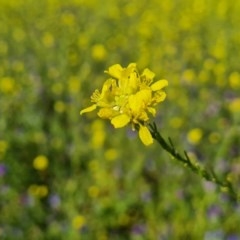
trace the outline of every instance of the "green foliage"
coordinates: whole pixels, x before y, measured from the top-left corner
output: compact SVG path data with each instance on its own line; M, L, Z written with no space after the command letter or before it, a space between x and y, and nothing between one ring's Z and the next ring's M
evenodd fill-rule
M94 112L80 118L79 111L88 105L92 91L101 86L106 77L103 71L116 62L124 66L135 61L141 70L148 66L159 79L163 78L169 81L166 101L160 106L158 115L155 121L162 135L171 138L179 151L186 150L190 158L214 171L220 178L229 180L235 189L239 189L240 177L239 157L240 87L240 29L240 1L208 1L188 0L180 1L134 0L130 1L120 0L103 2L95 0L44 0L40 1L28 0L0 0L0 194L0 239L97 239L101 240L110 239L240 239L239 204L234 203L227 193L218 191L215 184L205 181L173 161L156 143L146 148L131 130L115 129L107 122L97 119Z

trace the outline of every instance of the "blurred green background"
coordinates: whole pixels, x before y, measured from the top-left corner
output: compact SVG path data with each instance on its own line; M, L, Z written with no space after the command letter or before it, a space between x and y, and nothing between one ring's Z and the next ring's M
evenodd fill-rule
M130 62L137 62L140 71L147 67L156 73L156 80L163 78L168 79L167 98L160 106L156 122L163 136L172 138L179 151L187 150L193 159L215 169L219 177L228 178L238 191L240 184L240 139L239 135L240 95L240 1L228 0L181 0L160 1L156 0L120 0L110 1L86 0L40 0L0 0L0 227L0 239L74 239L114 239L149 240L162 239L202 239L209 240L220 239L235 240L240 239L240 205L232 202L228 195L211 183L204 181L174 160L155 142L150 148L144 146L130 128L114 129L109 122L97 118L95 112L80 116L78 111L90 105L90 97L95 88L99 88L108 76L103 72L116 62L126 67Z

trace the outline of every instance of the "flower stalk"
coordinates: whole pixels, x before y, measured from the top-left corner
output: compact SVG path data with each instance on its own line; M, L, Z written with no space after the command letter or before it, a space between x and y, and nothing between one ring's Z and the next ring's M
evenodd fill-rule
M175 159L180 162L186 167L190 169L191 171L200 176L206 180L212 182L216 184L222 189L229 193L230 196L233 201L238 202L240 199L240 195L235 191L233 186L231 182L227 180L220 179L216 174L213 169L209 170L202 166L197 163L193 163L185 150L181 155L176 149L170 137L167 142L159 132L155 123L154 121L152 124L149 124L150 130L152 136L162 147L165 150Z
M92 105L80 111L80 115L96 110L98 111L97 114L100 118L109 120L114 128L121 128L130 124L132 126L132 130L136 130L142 143L147 146L152 144L154 139L174 158L192 171L206 180L215 183L223 190L227 191L231 197L236 202L240 200L240 196L234 189L233 185L228 179L224 180L219 178L212 169L208 169L191 160L186 151L181 154L177 151L170 137L167 142L159 132L155 123L149 124L150 117L156 117L157 106L165 100L166 94L164 88L168 86L168 80L162 79L155 81L155 74L150 69L146 68L140 73L137 68L136 63L130 63L127 67L123 67L119 64L112 65L105 72L108 76L108 78L104 83L101 90L97 89L92 93L91 99Z

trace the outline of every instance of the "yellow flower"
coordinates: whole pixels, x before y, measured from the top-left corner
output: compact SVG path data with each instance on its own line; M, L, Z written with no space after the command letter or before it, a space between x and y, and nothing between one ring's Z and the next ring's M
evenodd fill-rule
M38 198L43 198L47 196L49 191L48 187L45 185L41 185L33 184L29 186L28 190L29 194Z
M99 194L99 192L100 192L98 187L96 186L90 186L88 190L88 192L89 196L93 198L97 198Z
M54 110L59 113L63 113L66 109L66 104L62 101L56 101L54 104Z
M94 149L97 149L102 147L105 141L106 135L105 129L104 128L104 124L99 120L95 120L92 125L90 130L91 130L92 133L91 138L91 144Z
M98 61L102 61L106 58L107 52L104 46L100 44L97 44L93 46L92 49L92 55L93 59Z
M228 108L229 106L229 110L233 113L237 113L240 112L240 98L237 98L235 99L230 102Z
M47 157L43 155L40 155L36 157L33 161L33 167L37 170L41 170L39 171L45 170L48 166L49 163Z
M6 151L8 147L8 145L7 141L3 140L0 140L0 154L4 154Z
M15 79L14 79L10 77L4 77L0 79L0 92L7 94L12 93L16 90L16 83Z
M119 80L118 81L118 82L120 93L124 95L126 94L130 94L136 91L139 83L139 78L137 69L135 63L130 63L127 68L122 68L122 66L118 64L116 64L110 67L108 71L105 71L105 73L107 73L111 76Z
M52 34L48 32L44 33L44 34L42 38L42 41L44 45L44 46L49 48L53 47L54 43L54 38Z
M191 144L196 145L201 141L203 134L203 133L202 129L198 128L193 128L195 129L192 129L188 132L187 137L188 140Z
M104 83L101 91L95 90L91 97L92 105L80 111L80 114L93 111L98 108L98 117L105 119L109 119L115 128L121 128L131 123L133 130L137 129L141 140L145 145L149 145L153 143L153 139L150 132L146 126L149 120L149 114L156 116L156 106L166 98L166 94L162 89L168 85L168 81L164 79L154 82L154 78L155 74L147 68L140 75L135 63L131 63L125 68L118 64L111 66L105 73L111 76Z
M113 161L117 158L118 154L117 150L113 148L111 148L107 150L106 151L104 154L105 159L109 161Z
M85 224L86 222L86 218L82 215L79 215L75 216L72 220L72 224L73 228L78 230L82 228Z

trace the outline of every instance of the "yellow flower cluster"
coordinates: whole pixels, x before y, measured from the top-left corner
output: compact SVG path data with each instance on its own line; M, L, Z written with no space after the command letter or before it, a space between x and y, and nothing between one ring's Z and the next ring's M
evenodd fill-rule
M125 126L130 123L132 124L132 130L138 129L140 140L146 145L149 145L153 143L153 139L146 125L149 120L149 112L152 116L156 116L156 105L165 100L166 94L162 89L168 85L168 81L163 79L155 82L153 81L155 74L147 68L140 74L135 63L131 63L125 68L118 64L111 66L105 73L111 76L104 83L101 91L95 90L91 97L93 105L80 111L80 114L93 111L99 107L98 116L103 119L109 119L115 128L120 128Z
M29 186L28 190L29 194L38 198L43 198L47 196L49 192L49 190L47 186L42 184L38 185L39 184L33 184Z

